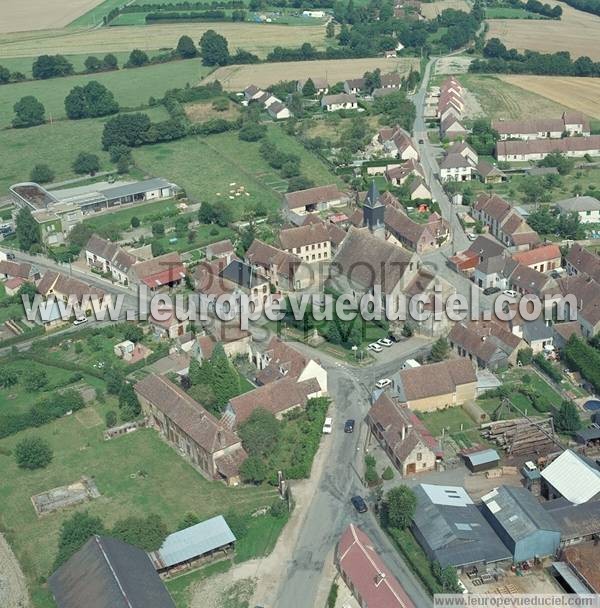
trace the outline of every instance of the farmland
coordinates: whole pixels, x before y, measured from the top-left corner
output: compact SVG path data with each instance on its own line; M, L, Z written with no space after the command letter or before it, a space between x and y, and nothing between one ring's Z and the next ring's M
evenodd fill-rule
M201 76L208 73L208 68L204 67L198 59L187 60L149 66L133 70L127 69L90 75L82 75L46 80L31 81L0 86L0 128L9 125L13 115L13 104L25 95L33 95L45 105L47 118L57 119L65 116L64 100L72 88L78 85L82 86L91 80L95 80L103 84L112 92L122 108L135 108L147 104L150 96L160 98L168 88L183 87L188 83L195 84ZM133 78L137 84L132 86Z
M30 30L38 30L63 27L98 4L101 0L62 0L50 3L46 0L30 0L26 3L19 0L2 0L2 18L0 22L0 33L15 32Z
M558 117L567 107L533 92L525 91L521 88L510 85L495 76L465 74L460 76L460 80L470 95L473 95L481 107L485 115L492 119L517 119L538 118L543 116ZM532 78L528 76L523 78L527 79Z
M547 53L566 51L570 52L572 57L587 56L596 61L600 60L600 46L597 42L600 38L600 17L584 12L578 11L562 3L560 3L563 13L561 20L520 20L492 19L488 21L489 27L487 38L497 37L509 48L515 48L522 51L527 49Z
M435 19L443 10L450 9L460 10L466 12L470 12L470 6L466 0L439 0L429 3L421 3L421 11L424 16L429 19Z
M379 58L362 59L324 60L305 62L300 61L251 65L238 65L221 67L204 80L219 80L225 89L235 91L243 89L250 84L265 87L282 80L292 80L313 77L322 77L333 83L362 76L365 72L380 68L383 74L397 70L404 74L408 73L412 67L418 70L418 59L406 58L391 59Z
M538 95L567 107L581 112L593 118L600 119L600 107L598 103L600 96L600 80L589 78L563 77L527 76L508 75L498 77L503 81L530 93Z
M152 25L142 27L130 26L84 30L69 29L61 30L49 30L38 33L7 34L0 36L0 65L5 57L36 56L43 53L52 54L97 54L122 51L130 51L135 48L147 50L175 48L180 35L187 34L197 42L206 30L212 29L224 36L229 41L231 49L242 48L263 57L276 46L299 46L306 41L320 49L325 49L325 28L321 25L312 25L292 27L283 25L244 23L187 23Z

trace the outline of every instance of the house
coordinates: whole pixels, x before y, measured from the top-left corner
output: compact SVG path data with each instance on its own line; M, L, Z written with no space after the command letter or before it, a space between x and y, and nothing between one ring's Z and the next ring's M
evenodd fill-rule
M442 138L447 138L452 139L466 137L469 132L462 124L454 112L452 112L442 119L440 125L440 134Z
M271 104L267 107L267 111L270 116L275 120L281 120L291 118L292 114L287 106L277 99L276 101Z
M577 213L580 223L584 224L591 223L600 223L600 200L591 196L577 196L572 198L566 199L556 202L556 207L561 214L566 214Z
M384 175L389 182L396 186L402 186L410 177L414 177L424 179L425 175L424 171L420 163L413 158L409 158L406 162L398 166L388 166L385 171Z
M482 513L491 526L510 551L515 563L542 558L555 555L559 549L561 533L559 528L551 516L532 493L524 487L503 486L494 489L482 497Z
M524 340L532 350L534 354L545 352L553 349L554 333L552 326L541 317L531 320L521 321L516 318L509 322L513 333Z
M430 561L439 563L442 568L449 566L461 569L483 566L512 559L511 552L500 539L469 496L463 487L426 484L420 484L413 489L417 499L416 509L411 528L415 537L423 549Z
M460 154L452 153L453 154L448 153L440 163L440 177L443 182L455 181L453 182L469 181L474 178L476 171L476 167L469 158Z
M469 248L450 257L448 261L450 265L455 271L469 274L484 260L489 257L495 257L501 255L505 250L504 246L494 238L485 234L479 235L471 244Z
M29 282L19 277L15 277L13 278L9 278L4 281L4 290L7 296L13 296L18 294L22 286Z
M582 274L575 276L567 276L556 280L555 287L550 295L558 295L565 299L564 306L567 319L572 321L574 316L579 324L582 335L588 339L597 334L600 330L600 284L596 280L586 275ZM575 299L578 303L576 311L572 311L569 301L569 297Z
M403 211L397 208L390 206L386 206L385 210L384 219L386 235L388 242L395 242L420 254L429 250L439 247L442 242L446 240L449 235L449 226L446 220L438 222L437 219L442 219L437 214L434 218L434 222L422 224L414 221Z
M285 194L284 198L288 213L295 224L301 225L309 214L325 211L333 207L342 206L346 204L350 201L349 196L345 193L341 192L335 183L330 185L315 187L288 193Z
M329 89L329 84L326 78L318 77L310 77L314 85L318 95L326 94ZM309 79L297 80L297 91L301 93L304 86Z
M444 456L439 444L432 436L420 420L408 407L402 406L383 391L373 404L368 413L366 419L367 424L371 432L402 476L406 476L435 469L436 461Z
M549 500L562 497L574 504L581 504L600 497L600 471L594 461L589 460L569 449L563 452L545 467L541 471L542 483L541 494Z
M279 234L279 239L282 249L289 254L293 254L297 256L305 263L309 263L323 261L331 259L332 252L331 239L329 231L323 222L320 222L281 230Z
M321 108L330 112L345 109L357 109L358 105L356 95L345 93L334 95L324 95L321 100Z
M496 287L503 290L508 288L510 276L519 263L508 256L505 251L499 255L485 258L476 266L473 275L473 280L480 288L485 289L492 287Z
M356 95L362 93L366 87L364 78L358 78L354 79L349 79L344 82L343 86L346 93L350 95Z
M558 245L554 244L546 244L534 248L528 251L515 252L511 257L518 262L536 271L543 273L547 273L561 267L562 254Z
M179 320L173 307L167 307L157 312L157 316L150 315L148 321L153 331L154 336L158 339L164 339L173 340L180 336L182 336L187 332L189 324L189 319Z
M389 72L391 73L382 74L380 78L381 82L381 88L386 89L401 89L401 77L399 72Z
M578 243L574 243L570 249L565 259L567 273L571 276L583 275L591 278L600 283L600 256L590 251Z
M476 166L476 171L481 181L485 184L497 184L508 180L507 175L497 167L484 160L480 160Z
M582 336L581 325L576 321L564 321L566 322L555 323L552 325L553 335L553 345L559 349L563 349L566 345L573 334L580 339Z
M68 560L57 569L48 579L48 586L58 608L176 608L174 603L145 551L111 537L94 535Z
M165 288L173 288L182 284L185 281L186 271L180 256L178 252L172 252L144 261L138 262L131 267L130 275L131 279L130 283L141 285L142 283L152 291L156 291Z
M284 378L292 378L300 382L315 378L318 382L322 393L326 393L328 384L327 373L318 361L305 356L290 344L283 341L274 336L266 345L255 342L251 345L248 355L250 360L257 369L255 380L256 384L260 386L272 383Z
M225 353L229 358L242 357L247 357L252 343L252 334L247 330L241 329L239 322L234 321L229 322L215 321L211 325L210 331L212 338L221 344Z
M379 130L373 141L374 144L382 147L387 156L408 161L418 161L419 158L418 149L410 135L407 131L398 125L394 127L386 127ZM414 165L409 166L414 168Z
M134 265L138 260L136 257L115 244L94 234L90 238L85 247L85 259L88 266L104 274L109 274L118 282L126 285L129 281L131 270Z
M321 19L325 17L326 15L325 11L317 10L305 10L302 12L302 16L305 17Z
M109 306L111 299L111 295L97 288L72 277L58 272L47 270L36 285L37 292L46 299L52 295L58 300L66 302L76 303L81 306L83 310L81 312L85 313L92 310L92 304L91 300L95 298L99 303L103 303Z
M277 97L271 93L267 91L262 93L262 94L253 100L255 102L259 104L263 107L268 110L272 104L274 104L278 102L281 103Z
M429 188L421 177L415 177L411 182L408 187L409 187L410 198L412 201L417 200L432 200L432 196L431 192Z
M33 281L40 278L40 274L36 267L29 263L25 262L18 262L7 260L2 260L0 263L0 280L20 279L24 282Z
M233 245L230 239L226 239L207 245L205 249L205 255L207 260L212 260L216 258L228 258L229 261L233 257L235 253Z
M320 397L323 394L318 380L314 377L304 380L292 377L285 377L258 387L246 393L230 399L223 413L221 422L230 428L235 428L247 420L256 409L265 409L281 420L284 415L296 409L305 407L309 399Z
M463 321L455 324L449 334L448 340L452 349L461 357L467 357L476 364L478 368L488 368L493 370L511 365L516 365L517 351L525 346L524 342L501 325L493 321Z
M447 151L448 155L454 154L458 154L469 160L471 164L475 166L479 162L479 158L477 153L468 143L464 142L456 142L450 146Z
M258 239L254 239L245 256L246 263L268 279L273 286L286 290L305 289L312 283L311 272L304 266L299 256L277 248Z
M544 293L552 291L554 292L557 285L556 280L543 273L537 271L529 267L522 264L518 264L511 273L508 279L509 288L523 295L532 294L542 298Z
M477 379L474 366L470 360L460 358L401 370L393 378L394 389L400 401L415 411L432 411L466 403L475 400L476 396Z
M498 141L496 145L496 157L498 161L530 161L541 160L551 153L556 152L563 154L568 157L580 158L587 155L594 156L600 156L600 135L592 135L588 137L567 137L560 139L543 139L522 141L518 140Z
M236 538L223 516L220 515L175 532L167 536L159 549L148 554L157 572L162 575L177 574L184 570L197 567L216 557L226 557L234 550Z
M218 276L226 283L236 286L238 290L247 295L250 301L254 302L255 305L261 307L266 304L270 293L268 278L261 274L253 271L253 267L237 259L233 259L232 261L221 269Z
M560 118L544 118L524 120L496 120L492 121L492 128L498 132L501 140L524 140L547 139L561 139L565 133L569 136L577 135L590 136L590 125L589 120L579 113L572 113L564 112Z
M265 92L254 85L249 85L244 91L244 99L248 102L258 99L261 95Z
M239 468L247 456L238 436L226 427L181 389L166 378L155 374L151 374L137 382L134 388L149 425L158 430L162 437L208 479L223 480L229 485L237 485L239 481Z
M375 550L373 541L358 527L354 524L350 524L346 529L338 542L335 553L335 562L342 578L352 593L360 608L414 608L414 605L401 585L386 566L382 559Z

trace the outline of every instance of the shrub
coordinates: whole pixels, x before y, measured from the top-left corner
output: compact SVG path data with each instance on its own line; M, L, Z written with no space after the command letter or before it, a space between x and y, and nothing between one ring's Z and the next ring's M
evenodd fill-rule
M276 499L270 506L270 515L276 518L284 517L288 513L288 509L287 504L285 500Z
M38 164L33 167L30 176L31 181L41 184L51 182L55 179L55 174L53 170L46 164Z
M394 477L394 473L393 469L389 466L387 466L383 472L381 477L383 478L381 479L388 481L393 479Z
M562 375L560 371L540 353L533 358L533 360L538 367L556 383L560 383L562 380Z
M109 428L116 426L117 422L117 415L115 411L111 410L107 412L106 411L105 419L106 427Z
M16 445L15 452L15 457L18 467L33 470L46 467L51 461L53 457L53 453L48 443L40 437L30 437L22 440Z

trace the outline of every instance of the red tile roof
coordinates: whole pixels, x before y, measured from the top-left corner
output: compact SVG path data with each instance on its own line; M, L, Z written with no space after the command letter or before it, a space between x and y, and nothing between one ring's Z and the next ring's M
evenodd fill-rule
M549 244L526 251L514 253L512 257L519 262L527 266L529 266L562 258L559 246L555 244Z

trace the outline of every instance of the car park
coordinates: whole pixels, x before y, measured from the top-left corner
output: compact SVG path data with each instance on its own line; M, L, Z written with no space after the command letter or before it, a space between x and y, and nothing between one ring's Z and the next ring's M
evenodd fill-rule
M379 353L383 351L383 347L377 343L372 343L368 345L368 349L377 353Z
M361 496L357 495L351 498L351 502L355 509L360 513L364 513L368 511L368 507L365 501Z
M391 379L387 378L383 378L383 379L378 380L375 385L377 389L382 389L387 387L391 385L392 383Z
M347 419L345 423L344 428L344 432L347 433L353 433L355 424L355 420L353 419Z

